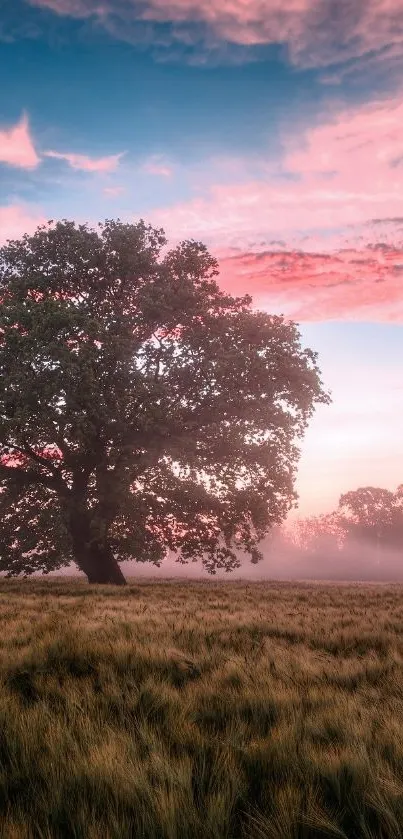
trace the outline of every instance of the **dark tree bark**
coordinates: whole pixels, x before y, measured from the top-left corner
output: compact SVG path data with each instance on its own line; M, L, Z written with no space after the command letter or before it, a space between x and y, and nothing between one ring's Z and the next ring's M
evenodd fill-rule
M76 558L76 562L87 577L90 584L103 584L126 585L126 580L121 569L119 564L110 549L107 545L93 545L88 549L80 552L80 556Z
M126 585L126 580L120 566L113 553L107 539L96 539L91 530L91 522L88 512L76 508L70 513L70 529L72 541L73 554L77 565L82 572L87 576L89 583L98 584Z

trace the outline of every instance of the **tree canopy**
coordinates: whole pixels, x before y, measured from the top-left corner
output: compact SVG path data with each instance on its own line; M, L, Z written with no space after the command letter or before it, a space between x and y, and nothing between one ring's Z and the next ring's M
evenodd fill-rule
M242 549L256 562L260 557L258 543L273 525L282 521L295 500L294 483L300 440L316 404L330 401L321 383L315 352L302 348L297 327L282 317L252 310L250 297L233 298L217 286L218 264L201 242L187 241L169 250L164 233L142 222L133 225L109 220L96 229L66 221L48 224L0 249L0 569L12 575L58 569L74 560L91 582L125 582L118 562L132 558L159 564L169 549L183 562L200 558L209 572L237 567Z

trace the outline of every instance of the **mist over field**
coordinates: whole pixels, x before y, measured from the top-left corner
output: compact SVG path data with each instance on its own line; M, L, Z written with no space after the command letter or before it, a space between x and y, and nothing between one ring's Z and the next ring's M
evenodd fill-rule
M403 582L403 550L393 549L379 551L363 542L343 553L339 551L329 552L322 555L312 554L295 546L285 546L283 539L273 537L268 544L262 544L263 559L254 565L247 558L241 557L242 564L239 568L229 573L218 570L213 577L203 568L200 561L183 565L172 557L167 557L158 568L149 563L127 562L122 564L123 573L134 582L136 579L211 580L229 581L233 580L254 581L290 581L295 580L351 582ZM64 576L77 577L77 568L72 566L52 573L51 577Z

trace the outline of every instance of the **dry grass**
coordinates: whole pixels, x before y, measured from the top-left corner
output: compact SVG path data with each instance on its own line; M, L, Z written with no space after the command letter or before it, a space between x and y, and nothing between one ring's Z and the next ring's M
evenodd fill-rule
M77 581L42 580L22 582L2 580L0 586L0 837L7 839L124 839L128 837L147 839L319 839L326 837L397 839L403 836L403 590L401 586L330 585L228 582L142 582L121 590L92 587Z

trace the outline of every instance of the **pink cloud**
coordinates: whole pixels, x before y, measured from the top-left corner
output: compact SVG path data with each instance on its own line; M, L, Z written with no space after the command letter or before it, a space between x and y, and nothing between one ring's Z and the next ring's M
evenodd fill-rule
M259 180L239 179L233 183L212 183L205 196L155 212L153 220L175 238L197 238L206 241L220 259L223 281L229 289L239 292L250 291L261 305L270 306L300 320L344 317L385 319L403 322L403 124L403 101L395 99L343 111L306 130L299 140L284 138L283 155L279 163L262 162L263 178Z
M156 156L151 158L145 162L142 168L143 172L154 176L171 177L173 173L173 168L160 157Z
M268 241L275 237L298 235L314 230L343 230L350 225L366 224L370 218L403 217L403 100L395 99L343 111L298 134L298 141L284 137L283 158L279 162L261 161L263 176L256 180L242 179L242 170L235 183L212 183L206 195L155 213L156 220L174 234L203 237L222 248L242 243L246 247L259 238ZM249 167L245 160L245 174Z
M36 152L30 133L28 119L24 114L19 122L11 128L0 130L0 163L5 163L12 166L28 169L36 168L40 162L40 159Z
M348 179L352 191L372 195L375 191L377 196L382 195L385 190L389 191L394 182L396 175L401 178L403 157L403 135L401 130L403 115L403 100L397 99L370 104L355 110L344 111L328 122L307 132L303 149L293 141L294 149L289 142L283 166L287 171L306 176L331 176L331 183L335 177ZM368 189L368 165L375 169L370 178L372 193Z
M30 5L40 7L46 8L60 15L66 15L79 18L83 18L97 14L101 14L101 6L96 2L92 2L92 0L28 0Z
M17 204L0 207L0 243L3 244L9 239L18 239L26 233L32 234L38 226L44 223L45 219L39 211L29 209Z
M114 198L119 196L125 192L125 187L117 185L117 186L104 187L103 192L106 196Z
M298 321L309 321L333 319L380 320L403 323L403 241L400 247L390 248L381 244L331 253L322 253L295 251L269 251L261 253L249 253L220 259L220 285L234 293L241 294L247 292L253 296L255 304L264 308L271 307Z
M97 0L27 0L33 5L45 7L57 13L82 18L92 16L124 38L130 37L130 25L140 20L173 24L173 38L189 41L192 37L192 25L201 24L207 27L210 46L218 40L244 46L275 43L287 44L292 63L303 66L327 66L403 44L403 29L402 0L356 0L352 2L339 0L338 6L331 0L271 0L221 0L215 3L210 0L146 0L141 6L131 0L105 0L101 3ZM193 31L194 42L201 37Z
M115 171L118 167L120 160L124 153L98 158L94 158L84 155L72 153L62 153L54 151L47 151L44 156L65 161L74 169L92 172L108 172Z

